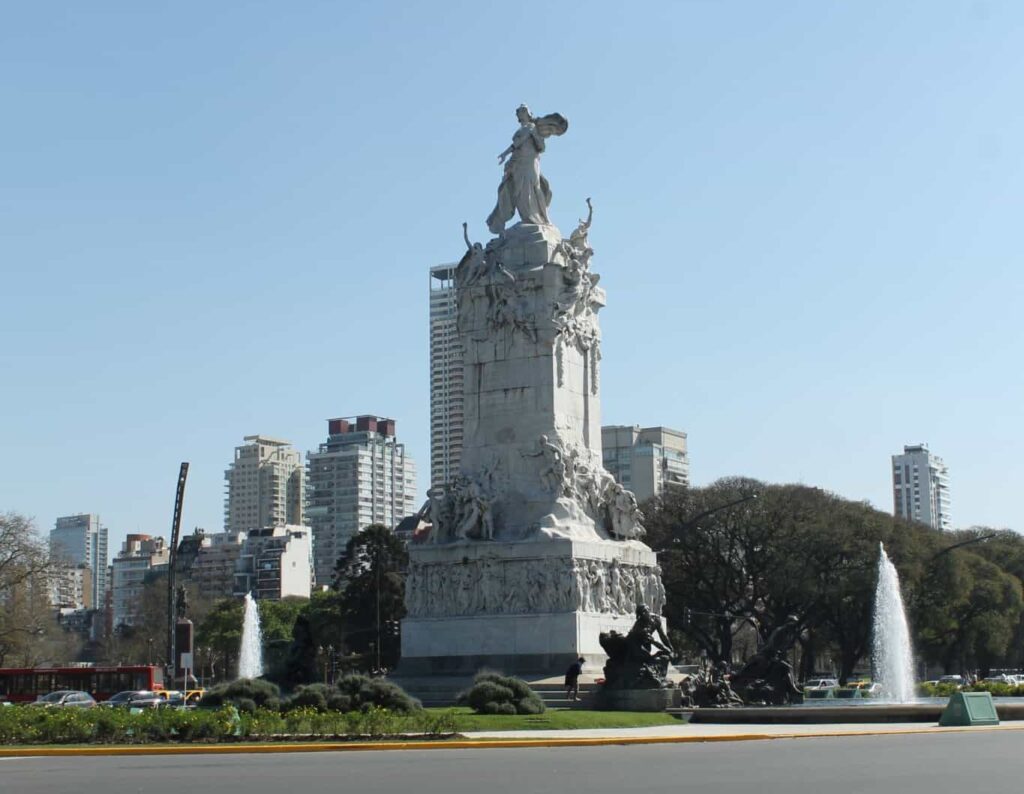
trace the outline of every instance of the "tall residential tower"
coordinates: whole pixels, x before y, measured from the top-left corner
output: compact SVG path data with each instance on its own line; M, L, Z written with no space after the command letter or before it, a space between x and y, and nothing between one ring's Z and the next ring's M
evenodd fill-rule
M396 421L369 415L328 420L329 435L318 451L307 453L308 479L307 523L312 529L315 576L318 586L331 583L336 563L352 536L370 524L381 524L393 529L403 517L416 511L416 476L415 465L395 436Z
M924 523L941 530L948 530L952 528L950 516L950 496L948 470L943 460L929 451L926 444L904 445L904 454L892 455L892 471L894 502L894 514L900 517Z
M227 492L225 504L225 528L229 533L289 524L303 525L304 489L304 469L300 452L291 447L290 442L259 435L244 436L245 444L235 449L234 461L225 473Z
M430 368L431 488L436 488L453 481L459 470L463 439L464 381L463 370L463 352L456 327L457 309L454 281L455 265L448 264L432 267L430 271Z
M90 569L91 589L91 603L95 609L104 604L108 583L107 579L108 563L108 529L100 523L99 515L89 514L82 514L57 518L54 529L49 533L52 553L70 566L84 565Z

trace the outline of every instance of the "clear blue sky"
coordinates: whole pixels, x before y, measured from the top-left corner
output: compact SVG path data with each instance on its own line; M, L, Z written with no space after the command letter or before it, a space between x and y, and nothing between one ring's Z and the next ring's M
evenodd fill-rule
M244 434L270 433L308 450L324 439L327 417L371 412L394 417L426 484L428 467L427 268L461 255L461 221L481 240L500 174L496 156L511 139L518 103L569 117L569 134L551 141L542 164L554 190L552 219L567 230L594 197L594 266L608 292L602 379L605 423L675 426L688 431L695 483L733 474L817 485L891 510L889 457L907 443L927 442L951 467L954 524L1024 527L1022 265L1024 5L1014 2L707 2L662 3L378 3L9 3L0 18L0 299L0 508L31 514L46 531L57 515L96 511L110 527L113 550L130 530L167 534L179 461L192 462L183 524L218 529L223 521L223 471Z

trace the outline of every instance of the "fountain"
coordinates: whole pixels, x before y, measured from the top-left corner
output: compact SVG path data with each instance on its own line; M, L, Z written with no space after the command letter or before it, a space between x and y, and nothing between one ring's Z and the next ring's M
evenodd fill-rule
M876 679L884 685L886 699L896 703L912 703L915 699L915 689L912 646L897 572L880 542L879 547L878 579L876 587L873 628L873 643L872 660Z
M713 697L708 704L713 708L696 708L689 717L692 723L742 724L818 724L905 722L937 723L949 707L945 698L915 698L912 645L897 572L887 555L883 545L879 544L878 576L874 606L872 662L875 680L882 685L882 696L868 700L850 699L842 703L831 699L818 699L804 707L778 706L742 706L730 708L734 694L721 675L710 675L707 687ZM1024 703L1013 702L1018 698L997 704L999 718L1006 720L1024 719ZM746 666L765 661L763 647ZM768 641L765 646L779 647ZM745 671L741 670L737 677L741 678Z
M239 678L248 679L257 678L263 675L262 638L258 607L250 592L245 595L245 603L238 673Z

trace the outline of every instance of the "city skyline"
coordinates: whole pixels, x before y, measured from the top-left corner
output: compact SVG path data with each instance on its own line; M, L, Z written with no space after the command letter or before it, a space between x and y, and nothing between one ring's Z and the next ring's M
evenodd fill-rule
M34 516L42 534L62 515L100 513L115 550L129 533L168 535L178 463L191 462L182 527L221 528L223 470L238 439L257 432L288 439L302 452L318 448L324 418L371 410L399 421L424 496L429 478L428 308L423 299L423 269L462 255L461 222L480 243L516 105L567 115L568 137L552 142L543 163L555 186L551 220L569 229L593 196L595 264L612 299L604 310L603 423L686 428L695 485L733 474L817 486L892 511L891 452L910 442L927 441L955 471L954 525L1024 526L1012 486L1024 473L1016 455L1024 375L1012 366L1024 344L1013 297L1024 291L1016 228L1021 200L1024 118L1014 86L1024 9L996 4L912 3L873 15L801 2L771 10L752 3L742 9L666 4L626 18L611 5L594 4L584 16L545 5L508 23L550 56L538 71L495 86L508 56L487 45L498 13L408 9L401 19L319 6L300 18L282 11L241 14L231 4L203 11L203 27L187 13L69 9L59 24L39 9L14 8L0 51L6 73L24 75L0 87L16 123L0 132L0 142L15 155L0 191L6 308L0 365L14 387L0 397L6 455L0 469L0 508ZM430 52L419 32L442 24L461 47ZM915 367L914 348L926 345L933 367ZM908 392L928 389L929 399L896 408ZM595 40L613 55L595 62Z

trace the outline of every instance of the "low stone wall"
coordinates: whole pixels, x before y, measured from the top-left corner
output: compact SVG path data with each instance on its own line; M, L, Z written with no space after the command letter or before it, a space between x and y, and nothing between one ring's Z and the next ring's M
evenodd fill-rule
M611 690L601 689L597 694L596 706L600 710L615 711L656 712L662 711L679 704L672 702L678 698L679 691L668 688L661 689L633 690Z

